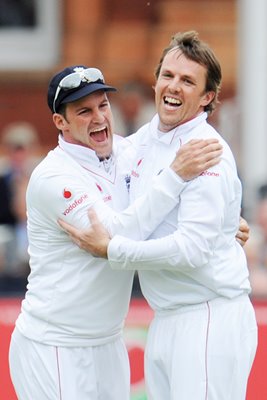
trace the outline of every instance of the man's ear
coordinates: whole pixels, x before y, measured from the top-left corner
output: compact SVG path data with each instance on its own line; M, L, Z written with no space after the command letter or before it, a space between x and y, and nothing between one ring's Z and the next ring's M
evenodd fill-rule
M62 115L58 113L54 113L52 117L53 117L53 121L58 130L63 131L66 126L67 122L63 115Z
M214 99L215 95L215 92L211 91L207 92L203 95L203 98L201 104L204 108L206 106Z

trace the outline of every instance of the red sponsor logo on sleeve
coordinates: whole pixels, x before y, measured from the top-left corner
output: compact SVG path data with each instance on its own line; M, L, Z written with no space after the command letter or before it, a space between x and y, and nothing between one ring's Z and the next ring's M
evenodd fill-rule
M71 212L77 207L81 205L84 201L85 200L89 197L88 196L87 194L83 194L79 199L77 199L67 207L63 213L63 215L67 215Z

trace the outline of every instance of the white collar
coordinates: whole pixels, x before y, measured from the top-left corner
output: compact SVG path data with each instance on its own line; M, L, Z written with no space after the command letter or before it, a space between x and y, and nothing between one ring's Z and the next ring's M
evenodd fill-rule
M207 119L207 113L203 112L193 119L178 126L171 130L167 132L163 132L159 130L158 125L159 127L159 118L158 114L155 115L151 121L149 126L151 134L154 138L162 142L167 143L171 143L175 137L179 137L189 132L196 126L197 126L203 121Z
M106 174L110 175L114 173L115 158L113 154L107 159L100 161L96 154L92 149L79 145L66 142L61 134L59 134L58 139L58 143L60 148L67 153L77 162L84 168L88 170L92 170L92 167L97 168L104 171Z

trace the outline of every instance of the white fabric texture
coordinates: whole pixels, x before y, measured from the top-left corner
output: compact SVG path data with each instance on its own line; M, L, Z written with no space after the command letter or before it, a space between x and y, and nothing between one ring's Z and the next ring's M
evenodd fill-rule
M217 298L209 302L183 307L175 312L164 315L157 315L151 324L148 336L145 359L147 392L149 400L185 400L192 399L215 400L245 400L247 381L256 351L257 339L257 329L253 307L245 294L232 299Z
M66 347L50 346L28 339L15 330L12 335L11 339L12 343L11 350L9 355L12 380L17 390L18 400L94 400L111 400L124 399L126 400L130 398L130 371L127 350L122 338L106 344L97 346L81 347ZM114 368L114 360L116 363L116 368Z

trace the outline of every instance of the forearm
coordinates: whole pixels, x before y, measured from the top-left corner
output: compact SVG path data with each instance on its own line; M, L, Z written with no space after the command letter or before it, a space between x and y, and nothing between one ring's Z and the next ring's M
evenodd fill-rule
M108 249L108 259L113 269L142 270L159 270L163 269L184 271L200 267L208 263L210 251L210 247L207 242L205 248L195 244L192 251L193 240L187 241L178 231L177 233L158 239L153 239L145 241L136 241L117 235L109 242Z
M213 254L216 242L222 233L222 228L224 221L225 200L223 196L215 185L203 185L203 179L196 183L192 184L191 189L189 185L181 197L181 201L178 208L177 227L175 231L167 236L163 237L161 231L155 233L159 235L159 239L151 239L144 241L136 241L128 239L118 235L111 239L108 248L108 258L112 268L119 269L156 269L185 270L202 267L208 263L211 254ZM175 223L170 221L167 225L174 227ZM234 228L232 229L232 239L234 242Z
M152 186L149 191L139 198L121 213L117 213L110 211L103 214L103 205L99 204L99 203L95 205L95 210L104 226L107 228L111 236L118 234L137 240L143 240L147 238L177 204L179 200L179 196L187 184L182 181L170 168L166 168L160 175L156 176L153 180Z

